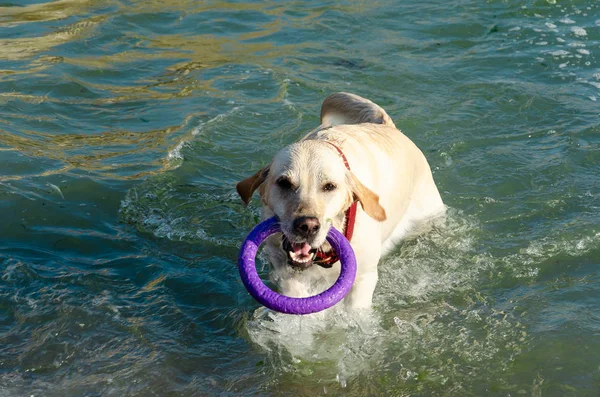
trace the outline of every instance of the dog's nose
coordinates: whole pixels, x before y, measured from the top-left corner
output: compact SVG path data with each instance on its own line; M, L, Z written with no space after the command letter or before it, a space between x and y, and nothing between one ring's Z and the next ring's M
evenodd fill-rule
M320 227L320 223L317 217L311 217L303 216L294 220L293 225L295 232L300 235L308 238L314 236L319 231Z

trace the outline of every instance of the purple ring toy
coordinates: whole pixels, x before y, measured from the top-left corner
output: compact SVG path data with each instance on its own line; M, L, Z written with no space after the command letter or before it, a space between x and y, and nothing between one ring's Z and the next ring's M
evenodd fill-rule
M356 275L356 259L352 248L348 240L337 230L331 227L327 236L327 240L339 257L341 264L341 269L339 277L333 286L318 295L304 298L294 298L278 294L265 285L257 273L255 259L259 247L264 240L271 235L281 231L278 219L273 217L258 224L250 233L242 245L238 258L238 265L241 278L250 295L263 305L275 311L290 314L308 314L324 310L338 303L352 288Z

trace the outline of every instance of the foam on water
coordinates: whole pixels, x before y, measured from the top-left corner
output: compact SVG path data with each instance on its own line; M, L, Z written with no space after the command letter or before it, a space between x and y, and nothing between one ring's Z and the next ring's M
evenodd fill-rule
M570 82L575 78L577 82L599 88L589 80L593 72L592 67L595 62L596 52L591 48L586 48L590 36L595 36L598 29L597 21L593 24L589 23L583 24L589 12L598 12L598 4L593 4L586 8L586 13L576 5L565 5L552 2L553 7L547 10L547 15L536 14L534 18L530 18L530 23L522 26L516 26L508 29L506 36L513 37L515 41L524 41L530 45L538 46L538 55L536 59L563 81ZM582 88L582 97L594 101L597 95Z
M582 37L588 36L587 35L587 33L585 29L580 27L572 27L571 30L571 32L577 36Z
M203 211L219 211L219 206L226 205L236 206L239 200L237 196L230 191L197 193L189 194L184 187L178 189L174 179L166 175L159 175L147 180L146 182L131 188L121 203L120 212L123 221L134 224L140 231L151 233L158 238L164 238L175 241L200 242L207 242L217 245L237 246L239 242L233 239L223 238L214 235L203 226L203 219L207 221L209 228L218 223L219 219L212 219L207 214L198 215ZM176 200L179 205L174 205Z
M341 306L308 316L291 316L260 308L244 323L242 333L264 353L274 382L284 387L300 382L305 376L318 377L325 388L361 387L373 370L382 371L381 363L388 363L384 373L395 372L399 382L406 383L427 381L435 388L450 384L457 392L467 391L472 377L486 372L472 368L508 368L529 343L528 331L516 313L495 304L493 299L482 290L482 281L492 284L509 280L531 283L540 277L540 264L560 255L580 256L599 247L599 235L557 235L536 239L513 255L495 255L481 247L479 221L449 207L445 225L403 242L379 263L380 280L375 293L373 312L350 313ZM203 241L237 248L239 241L212 234L202 227L202 220L191 224L189 215L207 202L237 204L238 197L227 189L221 193L210 193L201 200L179 195L175 179L165 176L153 178L131 189L121 206L122 218L159 238L191 242ZM497 200L486 196L483 203L494 204ZM258 218L256 207L252 216Z
M271 366L277 371L305 376L318 374L325 384L337 382L341 388L350 383L356 387L363 377L384 361L396 367L403 383L425 378L440 385L452 379L457 388L456 378L462 378L466 382L470 366L489 365L495 360L504 360L506 366L522 348L526 334L516 318L495 308L476 289L482 272L494 267L494 262L490 255L477 252L477 223L455 210L450 209L446 225L400 245L398 249L380 262L380 281L376 290L373 312L352 313L339 306L327 311L308 316L290 316L259 308L245 325L249 338L268 354ZM457 355L462 358L451 365L446 365L446 357ZM447 302L457 296L458 307Z
M223 122L226 118L236 113L241 108L237 106L233 106L228 112L220 114L206 121L200 123L195 127L185 136L179 140L179 141L173 148L169 149L166 158L167 165L165 170L170 170L178 168L184 162L184 156L182 152L182 149L190 146L194 139L212 125Z
M377 355L381 358L379 341L383 334L377 314L372 312L350 313L339 306L322 312L304 316L292 316L274 312L262 307L256 310L246 324L246 331L250 340L266 352L272 366L276 372L287 373L295 373L301 375L317 375L327 382L337 381L343 386L347 379L360 373L374 364L372 360Z
M559 234L534 240L514 255L495 255L481 247L479 222L450 207L445 225L402 243L379 264L380 280L375 293L374 311L368 313L354 314L339 307L309 316L290 316L259 308L246 323L246 331L250 340L266 352L272 370L282 385L293 384L306 376L317 376L327 388L352 386L354 390L368 390L369 375L376 367L380 373L382 363L387 363L384 373L393 373L398 382L408 384L423 382L434 388L442 387L446 391L473 393L471 386L474 377L485 377L487 367L506 371L531 342L524 319L503 303L498 304L482 287L512 280L517 284L537 281L542 266L557 257L566 256L580 257L600 248L600 232L593 235Z
M395 252L383 260L381 265L380 286L384 296L401 304L408 302L429 300L433 294L445 292L469 285L487 264L487 256L477 254L476 248L477 242L476 232L478 228L477 223L461 215L459 211L449 208L445 228L436 228L430 232L399 245Z
M600 233L596 233L592 235L562 235L546 236L537 240L531 241L528 246L520 249L518 253L499 258L497 261L503 265L497 267L499 273L503 272L507 273L511 277L528 280L535 280L538 276L543 265L553 259L567 256L574 257L580 257L600 247Z

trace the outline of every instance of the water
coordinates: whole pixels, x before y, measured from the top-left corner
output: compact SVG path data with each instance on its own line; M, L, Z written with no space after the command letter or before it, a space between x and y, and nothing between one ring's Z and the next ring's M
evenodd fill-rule
M415 396L597 396L600 389L600 209L600 4L590 0L465 1L233 2L90 0L18 0L0 5L0 193L3 222L0 226L0 396L380 395ZM258 199L244 209L233 185L265 164L278 148L297 139L317 124L320 103L327 94L344 89L378 102L427 155L450 215L445 226L404 242L381 262L373 315L357 319L339 311L302 319L262 311L244 290L234 263L240 242L258 219Z

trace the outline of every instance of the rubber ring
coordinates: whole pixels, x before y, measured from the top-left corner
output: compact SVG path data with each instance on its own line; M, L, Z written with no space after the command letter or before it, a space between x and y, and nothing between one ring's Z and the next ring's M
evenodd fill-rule
M244 285L252 297L267 308L280 312L290 314L308 314L318 312L331 307L343 299L352 288L356 275L356 258L349 241L335 228L331 227L327 236L327 240L337 254L341 264L340 274L333 286L318 295L302 298L295 298L281 295L267 287L258 275L255 261L259 246L272 234L282 232L277 217L272 217L255 226L242 245L238 258L238 265L241 278Z

